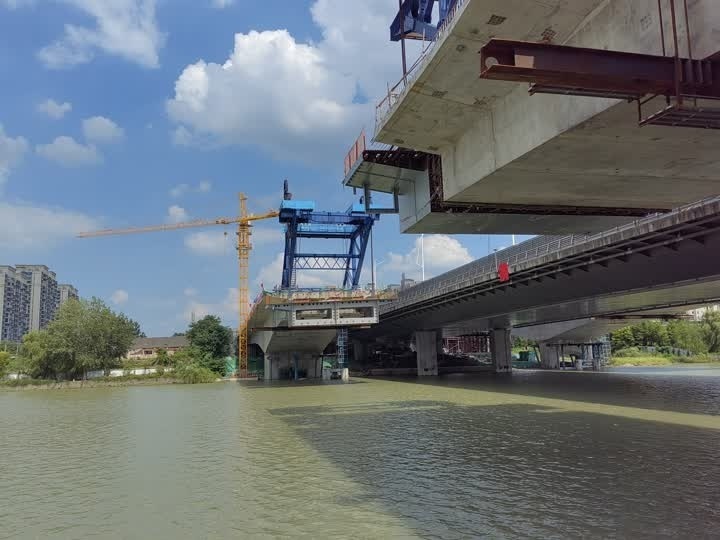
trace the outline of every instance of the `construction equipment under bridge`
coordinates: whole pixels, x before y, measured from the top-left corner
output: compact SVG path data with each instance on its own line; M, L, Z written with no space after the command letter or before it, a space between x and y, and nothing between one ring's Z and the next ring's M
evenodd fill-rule
M379 215L366 212L364 205L354 204L344 212L330 212L316 211L314 201L293 201L286 182L284 199L279 212L279 221L285 225L285 248L281 286L272 292L264 291L255 300L249 319L249 341L255 358L262 361L265 380L333 377L347 377L347 328L367 328L379 322L379 303L387 299L375 294L374 290L360 290L359 283L372 228ZM298 273L305 271L336 271L342 275L342 286L310 289L298 287ZM336 346L332 356L327 358L322 355L334 341ZM338 244L345 244L343 249L338 249ZM303 249L303 241L310 247Z

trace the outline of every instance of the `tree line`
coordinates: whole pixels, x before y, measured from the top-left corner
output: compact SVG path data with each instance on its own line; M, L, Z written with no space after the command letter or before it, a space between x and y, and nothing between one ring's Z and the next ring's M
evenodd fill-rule
M138 323L121 313L114 312L101 299L93 298L89 300L69 300L60 307L54 319L45 329L28 333L14 355L10 352L0 350L0 379L7 373L19 373L35 379L62 380L85 379L89 371L103 370L108 376L110 370L121 367L136 338L144 336ZM208 382L226 374L227 368L226 358L233 353L232 330L222 325L218 317L208 316L190 325L186 334L191 346L171 356L165 351L159 351L155 361L158 366L172 366L180 377L187 382Z
M648 320L625 327L612 333L611 338L613 351L637 347L654 347L659 348L668 347L686 350L693 354L714 353L720 353L720 312L707 310L700 321L674 320L668 321Z

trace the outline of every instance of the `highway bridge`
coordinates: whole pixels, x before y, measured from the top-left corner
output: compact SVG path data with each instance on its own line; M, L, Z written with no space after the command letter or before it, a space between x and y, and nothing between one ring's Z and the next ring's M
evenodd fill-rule
M437 374L437 342L442 337L483 332L490 332L494 367L499 372L511 370L510 347L511 331L547 342L562 338L579 343L581 337L593 338L636 318L672 316L696 306L720 301L720 197L682 207L669 213L651 216L594 235L542 236L490 255L401 292L398 299L381 305L379 323L370 329L355 333L356 353L362 355L365 345L378 338L414 335L418 356L418 372L422 375ZM508 275L500 276L503 266Z

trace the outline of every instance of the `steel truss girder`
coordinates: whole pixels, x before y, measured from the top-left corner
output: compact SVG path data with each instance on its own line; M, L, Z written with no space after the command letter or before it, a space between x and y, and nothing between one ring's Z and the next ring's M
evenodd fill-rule
M310 210L299 210L283 208L280 214L280 222L285 224L286 228L282 281L281 285L284 290L296 288L296 275L298 270L344 270L343 289L354 289L358 287L362 267L371 230L377 216L350 211L346 213L317 212ZM298 238L323 239L342 239L348 241L348 251L344 253L327 252L309 253L299 253Z
M720 64L712 59L699 60L642 54L550 44L497 39L492 39L481 50L481 78L508 81L536 83L535 92L543 91L600 97L617 97L636 99L648 94L675 96L678 90L684 96L713 99L720 99Z

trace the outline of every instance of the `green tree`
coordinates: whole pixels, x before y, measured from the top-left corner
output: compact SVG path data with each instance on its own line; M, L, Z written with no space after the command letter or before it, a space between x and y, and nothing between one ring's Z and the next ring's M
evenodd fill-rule
M613 350L620 350L636 346L635 335L632 326L627 326L616 331L611 334L611 342Z
M632 327L636 346L667 346L669 343L669 339L666 326L663 322L655 320L646 320Z
M161 348L157 352L153 363L158 366L164 366L164 367L173 365L173 361L174 357L169 355L167 351Z
M676 320L668 322L667 329L670 345L674 347L687 350L694 354L698 354L708 352L708 348L705 342L702 329L700 324L693 322L681 320Z
M24 339L18 366L19 371L36 378L53 378L57 379L84 376L88 370L97 369L108 370L119 365L122 357L126 355L136 335L137 324L124 315L115 313L111 310L99 299L95 298L89 300L71 300L63 304L58 311L55 318L45 330L28 334Z
M4 378L8 374L11 362L11 354L5 351L0 351L0 379Z
M203 356L208 355L213 359L221 359L231 354L231 348L232 332L230 328L223 326L219 317L213 316L207 316L190 325L187 335L191 345L199 350Z
M704 340L705 343L709 352L714 353L720 352L720 312L708 310L704 314L701 323L701 329Z

